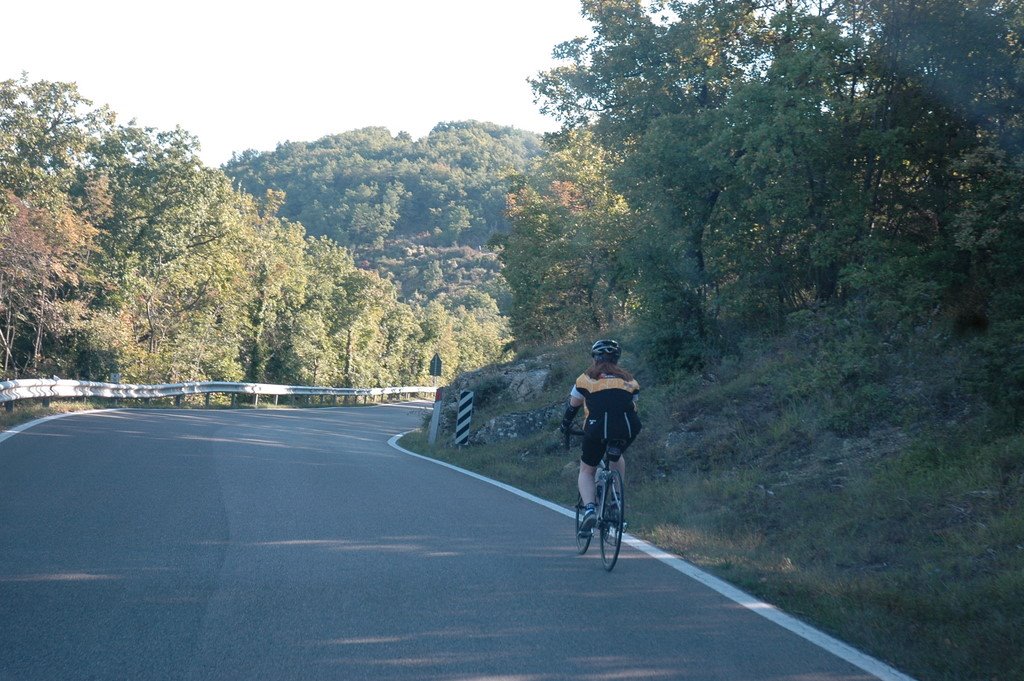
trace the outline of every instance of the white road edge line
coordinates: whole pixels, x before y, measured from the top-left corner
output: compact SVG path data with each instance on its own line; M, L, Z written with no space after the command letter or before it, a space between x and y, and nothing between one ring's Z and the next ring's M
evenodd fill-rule
M883 681L915 681L913 678L837 639L809 625L765 602L761 601L726 582L703 571L688 562L628 533L624 533L623 538L626 543L656 559L781 627ZM497 487L571 518L576 516L568 509L511 486L454 465L413 452L400 446L397 441L407 433L401 433L388 440L388 444L395 449L413 457L434 463Z
M94 409L92 410L82 410L50 415L20 424L5 431L0 431L0 442L10 438L17 434L48 421L78 415L118 411L121 409Z

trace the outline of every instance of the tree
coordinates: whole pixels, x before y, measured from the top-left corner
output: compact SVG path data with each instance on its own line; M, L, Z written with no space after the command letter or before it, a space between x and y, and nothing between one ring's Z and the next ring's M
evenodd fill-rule
M118 128L97 145L95 170L107 178L113 206L108 217L99 223L101 252L95 263L110 283L97 299L97 308L127 316L131 321L133 341L120 372L127 378L142 380L239 379L242 375L238 348L243 334L245 301L252 292L245 270L247 248L241 207L224 174L205 167L197 157L198 142L184 131L160 132L129 127Z
M519 178L510 194L508 211L512 226L509 235L494 239L512 293L511 324L517 341L527 343L548 340L570 333L592 332L605 328L620 315L628 299L629 285L621 259L622 247L630 227L628 206L623 198L612 190L608 172L612 158L593 142L589 133L568 135L563 147L550 155L533 168L530 178Z
M18 198L10 197L9 201L16 211L0 238L0 350L3 354L3 370L5 374L27 372L38 375L41 371L60 370L59 366L52 362L43 365L43 343L48 336L57 339L70 335L83 316L82 304L72 298L60 299L76 289L79 283L79 272L89 252L95 229L66 209L55 215L46 209L31 207Z
M102 182L87 182L73 195L81 164L86 160L90 139L111 122L106 110L89 110L90 102L81 97L73 84L42 81L30 83L25 75L19 80L0 81L0 346L4 374L16 376L24 372L33 373L74 370L67 358L60 355L57 343L70 343L81 325L88 302L82 287L96 231L90 221L103 217L106 197Z
M92 103L80 95L76 84L45 81L29 82L26 74L18 80L0 81L0 187L23 200L31 199L36 206L59 211L64 205L80 168L85 164L91 141L113 124L113 116L107 109L91 109ZM2 207L7 197L0 194L0 217L4 212Z
M623 250L632 264L637 315L654 356L671 366L698 366L704 355L730 343L726 329L779 327L790 312L811 305L839 305L854 298L866 304L871 318L882 328L922 323L953 298L991 299L994 289L982 291L973 260L958 241L964 186L986 181L981 165L967 161L985 147L1004 150L1014 164L1022 149L1023 61L1018 38L1024 12L1016 5L995 0L926 0L916 3L772 1L642 3L638 0L585 0L582 12L594 25L594 34L559 46L563 64L535 78L534 88L544 108L559 117L567 131L591 129L598 143L620 156L621 164L609 173L631 206L635 222ZM557 211L541 210L531 218L536 225L555 218Z
M245 239L249 244L245 266L253 288L253 294L248 303L247 339L243 351L246 380L262 383L271 379L283 380L296 373L307 376L307 359L314 355L311 349L319 343L322 320L314 314L301 317L301 310L305 299L308 275L305 235L301 225L279 219L276 214L286 197L281 193L269 189L260 207L248 195L239 195L238 200L244 211ZM304 334L313 334L297 365L281 366L288 343L294 333L304 342ZM321 360L308 359L314 363L312 375L317 375Z

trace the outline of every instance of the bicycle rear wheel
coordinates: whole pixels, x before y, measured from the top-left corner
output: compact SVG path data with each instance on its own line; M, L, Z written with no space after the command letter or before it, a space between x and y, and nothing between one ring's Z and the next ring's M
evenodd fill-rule
M603 502L602 519L600 523L600 545L602 560L606 570L611 571L615 566L620 550L624 525L624 493L622 479L618 471L611 470L609 474L609 483Z
M582 524L582 520L584 509L584 505L581 497L579 497L576 505L575 512L576 539L578 551L580 555L584 554L588 549L592 538L592 532L586 532L582 537L580 534L580 528Z

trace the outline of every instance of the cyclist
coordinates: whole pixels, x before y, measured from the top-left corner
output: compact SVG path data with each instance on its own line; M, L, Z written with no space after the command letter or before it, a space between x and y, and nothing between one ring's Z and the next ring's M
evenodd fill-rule
M597 340L591 348L592 364L576 381L571 391L560 428L564 432L568 432L580 407L585 405L582 450L578 482L579 492L585 506L580 532L589 532L596 523L596 497L595 474L607 446L610 466L625 479L625 462L622 454L640 431L641 425L637 410L639 384L628 371L617 365L621 355L620 344L613 340Z

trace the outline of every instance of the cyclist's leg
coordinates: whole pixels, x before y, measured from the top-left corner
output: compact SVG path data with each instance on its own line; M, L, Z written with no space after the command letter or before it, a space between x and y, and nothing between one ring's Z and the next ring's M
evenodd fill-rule
M581 461L578 479L578 486L580 495L584 505L596 503L596 488L595 481L596 467L587 464Z
M579 492L584 504L591 504L596 502L596 490L595 479L596 469L604 453L604 444L599 440L584 436L582 444L582 451L580 459L580 469L578 479Z

